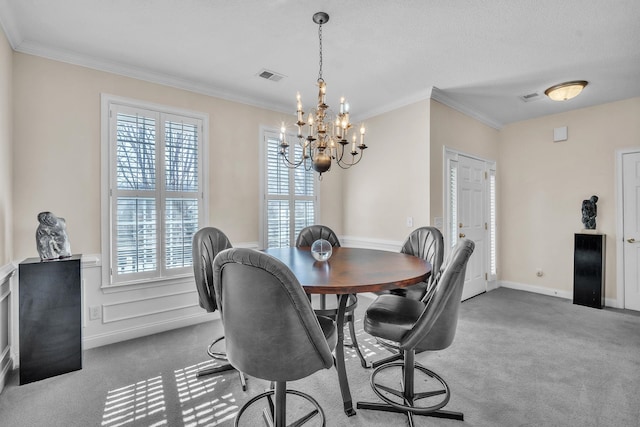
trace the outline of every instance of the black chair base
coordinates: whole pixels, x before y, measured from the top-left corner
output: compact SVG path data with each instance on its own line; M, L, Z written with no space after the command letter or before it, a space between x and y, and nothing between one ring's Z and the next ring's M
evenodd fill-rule
M296 390L286 389L286 382L276 382L275 389L268 390L256 396L251 399L241 407L236 416L234 423L235 427L240 427L240 419L244 412L253 404L262 399L267 398L268 402L269 410L263 409L263 421L267 427L296 427L301 426L312 419L319 414L322 427L326 426L324 411L316 400L312 396ZM292 423L286 423L286 394L292 394L303 398L312 404L314 409ZM275 395L276 399L275 405L271 397ZM256 424L251 424L252 427Z
M400 409L385 403L361 402L357 402L357 409L364 409L382 411L386 412L401 413L407 415L409 424L412 427L414 426L413 415L429 416L429 417L450 419L464 421L464 413L441 410L437 410L424 414L415 414L411 412Z
M450 400L450 390L446 382L437 374L414 361L414 351L407 351L404 355L404 361L387 363L373 370L370 380L371 386L376 395L385 403L365 402L358 402L356 408L399 413L403 413L408 417L409 425L413 426L413 415L427 416L460 420L464 420L463 413L441 410ZM402 388L398 390L375 381L379 373L391 368L396 368L400 371L400 375ZM416 392L414 388L416 371L427 376L426 382L431 384L434 380L439 384L428 391ZM417 400L428 400L428 405L418 407ZM426 381L420 381L422 385Z
M228 371L232 370L236 370L232 365L228 363L224 363L224 364L217 366L208 367L199 369L196 374L197 378ZM220 352L214 351L213 347L220 341L224 340L224 335L211 343L207 350L208 355L212 358L221 361L227 362L226 354L224 352ZM238 371L239 377L243 391L247 391L246 377L242 372Z

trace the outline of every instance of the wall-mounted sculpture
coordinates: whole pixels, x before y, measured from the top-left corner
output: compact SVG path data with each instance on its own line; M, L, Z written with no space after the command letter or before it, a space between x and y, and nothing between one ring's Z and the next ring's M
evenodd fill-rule
M40 212L38 216L39 225L36 232L36 239L37 249L40 256L41 260L50 260L62 258L66 258L71 256L69 240L66 231L66 223L64 218L56 217L52 212Z
M597 204L598 198L595 194L589 200L583 200L582 205L582 221L584 225L585 229L596 229Z

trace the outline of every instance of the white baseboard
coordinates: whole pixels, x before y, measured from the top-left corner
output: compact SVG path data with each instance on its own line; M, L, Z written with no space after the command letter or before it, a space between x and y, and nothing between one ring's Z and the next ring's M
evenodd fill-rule
M399 252L402 246L402 242L398 241L394 241L379 239L374 239L362 237L352 236L340 236L340 241L342 246L349 247L356 247L368 249L384 250L389 251L395 252Z
M508 281L499 281L499 286L512 289L521 290L539 294L558 297L573 300L573 291L562 291L555 289L531 285ZM619 309L617 299L605 298L605 307L618 308Z
M202 314L193 315L167 321L145 324L137 327L83 337L83 350L89 349L115 343L171 330L214 320L221 318L218 312L210 313L203 312Z
M555 289L526 284L508 281L499 281L499 286L502 287L518 290L521 290L544 295L553 296L568 299L572 299L573 297L572 293L567 291L562 291Z

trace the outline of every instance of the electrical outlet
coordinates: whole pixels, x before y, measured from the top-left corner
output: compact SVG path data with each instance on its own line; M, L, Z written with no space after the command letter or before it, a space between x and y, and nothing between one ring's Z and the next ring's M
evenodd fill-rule
M413 218L410 216L406 218L406 226L409 228L413 227Z
M97 320L101 318L101 307L99 306L90 306L89 309L89 316L90 320Z

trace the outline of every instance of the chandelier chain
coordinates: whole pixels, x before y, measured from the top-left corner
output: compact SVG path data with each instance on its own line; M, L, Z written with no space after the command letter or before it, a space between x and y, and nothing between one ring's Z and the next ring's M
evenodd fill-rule
M319 70L318 81L323 81L322 73L323 61L322 39L322 24L319 24L318 34L319 40Z

